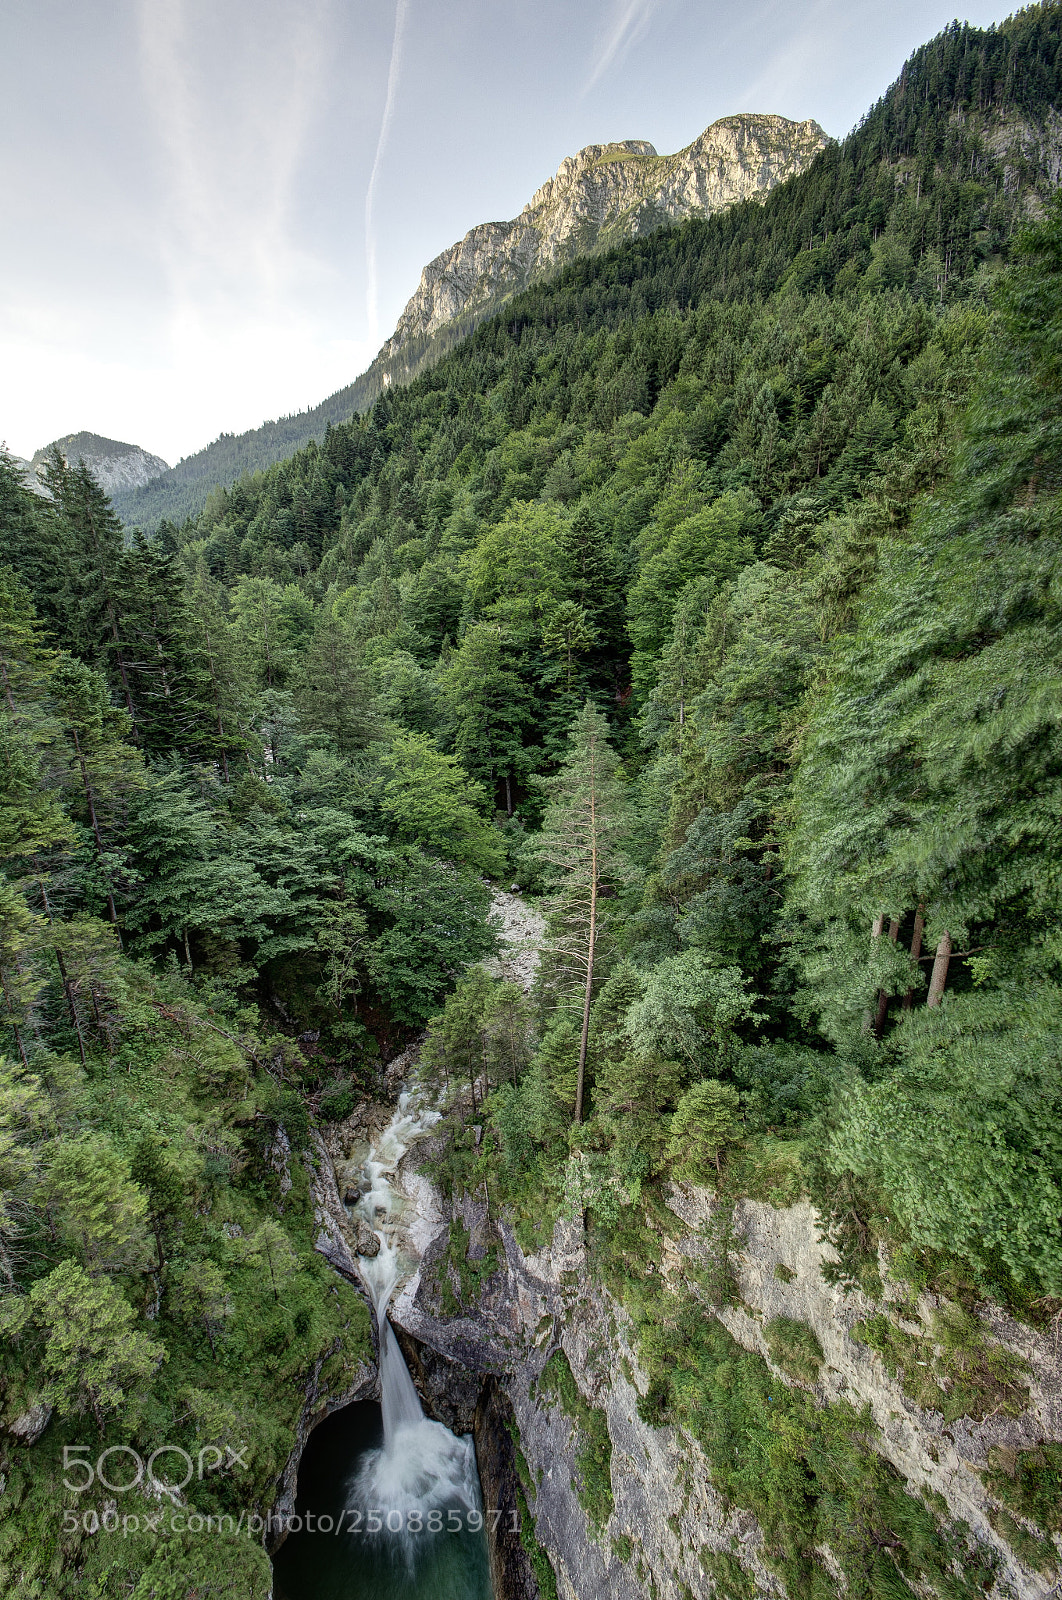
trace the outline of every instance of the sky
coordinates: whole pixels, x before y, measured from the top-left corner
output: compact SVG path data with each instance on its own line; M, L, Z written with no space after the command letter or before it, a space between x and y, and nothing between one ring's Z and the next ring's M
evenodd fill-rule
M4 193L0 225L0 441L24 457L63 434L84 430L137 444L172 463L216 438L313 405L364 371L415 288L423 265L477 222L514 217L565 156L590 143L642 137L666 154L684 147L715 119L741 110L817 119L830 135L843 136L897 75L905 58L955 16L955 0L705 0L0 0L0 147ZM1007 14L998 5L971 3L959 15L982 26Z

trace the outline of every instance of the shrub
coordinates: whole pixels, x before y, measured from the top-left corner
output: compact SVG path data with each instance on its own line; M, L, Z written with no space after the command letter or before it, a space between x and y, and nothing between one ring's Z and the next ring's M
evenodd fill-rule
M813 1330L805 1322L780 1315L772 1319L765 1325L764 1334L773 1363L789 1376L801 1383L814 1384L818 1379L824 1358L822 1347Z

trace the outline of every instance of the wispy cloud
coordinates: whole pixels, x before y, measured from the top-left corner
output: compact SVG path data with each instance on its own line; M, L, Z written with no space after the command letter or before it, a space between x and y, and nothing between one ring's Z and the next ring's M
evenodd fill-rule
M158 241L178 314L236 298L243 305L272 305L310 264L295 240L291 212L305 140L327 61L327 0L313 0L296 8L282 7L286 17L284 53L264 52L261 11L240 7L227 12L244 23L234 39L230 30L222 41L231 83L221 86L211 78L210 13L203 0L139 0L139 40L141 65L148 102L152 106L166 172L167 203Z
M587 94L625 54L630 47L645 31L661 0L616 0L612 8L611 19L603 31L582 93Z
M812 0L798 13L783 0L764 5L758 19L764 37L772 41L772 48L764 50L759 70L742 85L737 85L736 109L755 111L781 111L784 106L787 114L799 114L801 107L814 106L820 79L831 71L830 58L823 50L823 39L830 39L832 53L860 29L862 19L846 0ZM804 116L815 112L804 110Z
M409 5L409 0L396 0L395 22L385 100L371 173L365 196L366 291L367 318L371 337L374 343L379 341L378 291L376 256L376 240L374 212L376 193L381 164L395 109Z

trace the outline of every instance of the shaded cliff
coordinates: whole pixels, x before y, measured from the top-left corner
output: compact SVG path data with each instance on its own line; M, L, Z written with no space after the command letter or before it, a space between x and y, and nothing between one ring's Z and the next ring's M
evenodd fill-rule
M393 1308L393 1320L449 1360L494 1376L513 1408L527 1527L562 1597L673 1600L714 1593L784 1597L846 1591L869 1573L872 1593L1020 1596L1046 1600L1062 1571L1052 1525L1050 1484L1062 1434L1062 1370L1054 1340L986 1303L966 1309L887 1276L862 1288L845 1282L808 1201L781 1208L749 1199L721 1203L707 1190L676 1188L656 1232L656 1260L643 1263L672 1321L655 1359L644 1326L596 1276L581 1229L559 1223L548 1250L525 1255L508 1225L489 1222L482 1205L466 1200L453 1212L458 1225L438 1232ZM783 1503L771 1502L780 1462L786 1473Z

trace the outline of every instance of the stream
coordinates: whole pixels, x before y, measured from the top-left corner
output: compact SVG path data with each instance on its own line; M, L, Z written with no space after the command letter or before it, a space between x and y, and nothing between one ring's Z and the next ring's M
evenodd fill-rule
M276 1600L492 1600L479 1480L472 1437L459 1437L426 1416L387 1315L392 1295L411 1264L403 1253L402 1215L406 1202L394 1183L399 1164L413 1142L431 1129L440 1114L420 1107L404 1092L390 1122L372 1141L360 1169L359 1198L352 1209L371 1225L379 1242L378 1255L358 1257L359 1271L375 1309L379 1334L381 1401L355 1404L331 1415L311 1435L300 1466L294 1528L275 1556Z

